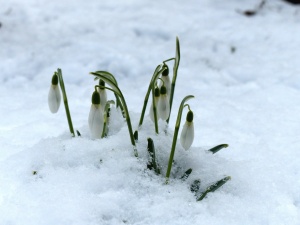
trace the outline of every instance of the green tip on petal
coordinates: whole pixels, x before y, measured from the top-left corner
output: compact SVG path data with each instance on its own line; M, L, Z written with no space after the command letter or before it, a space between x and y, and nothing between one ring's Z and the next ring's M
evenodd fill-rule
M188 122L192 122L193 120L193 112L192 111L188 111L186 118L186 119Z
M92 104L98 104L96 105L100 104L100 96L99 92L95 91L94 90L92 97Z
M163 95L165 95L167 92L166 86L162 85L164 86L161 86L160 90L160 94Z
M167 65L165 64L163 65L164 71L162 72L162 76L168 76L169 74L169 69Z
M58 77L56 73L55 73L52 78L52 82L51 80L52 85L57 85L58 83Z

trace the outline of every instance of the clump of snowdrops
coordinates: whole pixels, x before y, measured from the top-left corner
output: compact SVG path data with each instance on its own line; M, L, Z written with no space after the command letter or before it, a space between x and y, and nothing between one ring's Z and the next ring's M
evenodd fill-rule
M133 132L130 116L127 106L126 101L114 75L106 71L96 71L90 73L98 83L94 88L91 99L91 104L88 122L91 138L96 139L101 139L106 137L109 133L110 108L114 103L121 111L123 116L127 123L130 141L133 147L134 156L138 158L138 150L135 143L138 139L138 130ZM151 93L152 99L149 109L149 118L153 121L155 133L159 135L158 119L160 119L166 122L166 127L164 131L168 136L167 131L172 108L174 94L180 58L180 47L178 38L176 38L176 48L175 57L165 60L161 64L157 66L150 81L148 89L145 98L139 122L139 128L142 126L149 98ZM182 99L181 103L178 110L170 155L167 167L167 171L165 176L166 180L165 183L168 185L173 164L183 111L187 108L186 119L181 131L180 138L180 143L184 150L188 150L192 145L194 138L194 115L190 105L185 102L195 97L192 95L188 95ZM59 109L61 101L61 90L70 132L73 138L75 136L65 88L61 69L57 69L52 78L48 99L49 108L52 113L56 113ZM190 190L195 194L197 201L202 200L208 193L216 190L226 183L231 178L227 176L207 187L204 191L200 191L201 180L197 179L193 181ZM158 163L155 152L155 144L149 136L148 141L148 152L149 158L147 168L154 171L157 175L161 175L161 168ZM229 146L226 144L221 144L207 151L213 154L224 148ZM167 61L174 61L172 80L171 82ZM192 167L179 177L184 182L192 172ZM107 91L113 92L116 100L107 100ZM77 130L77 136L80 136L80 132Z

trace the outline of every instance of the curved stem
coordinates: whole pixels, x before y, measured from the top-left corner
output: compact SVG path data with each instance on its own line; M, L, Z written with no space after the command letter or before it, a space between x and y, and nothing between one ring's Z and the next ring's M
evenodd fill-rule
M164 60L163 63L165 63L172 60L175 60L175 58L169 58L171 59Z
M188 107L188 110L191 111L189 104L185 104L184 107Z
M155 83L157 79L157 78L165 69L166 68L162 68L162 65L158 65L155 70L153 75L149 84L148 90L145 96L144 103L142 110L141 115L139 122L139 126L141 126L143 122L144 116L148 101L150 93L151 89L152 91L153 83Z
M112 74L106 71L95 71L97 72L93 72L101 75L102 75L108 78L117 86L118 86L117 80L115 78ZM124 109L123 108L122 104L120 104L120 101L117 95L115 93L116 101L116 106L117 108L120 107L122 112L123 112ZM97 77L95 77L95 79L100 79Z
M184 107L184 103L190 99L195 97L191 95L189 95L184 98L181 103L178 111L177 120L175 125L175 129L173 139L170 155L168 165L166 176L166 185L169 181L170 174L171 172L172 164L175 153L177 139L180 126L181 119L182 115L182 112Z
M72 135L72 137L75 137L75 133L73 127L72 120L68 104L68 101L64 84L62 73L60 68L58 68L56 73L59 79L59 81L61 89L63 96L64 103L67 119L69 127L70 132Z
M106 87L104 87L100 85L95 85L95 91L96 90L98 90L96 88L99 87L101 87L111 91L114 93L115 93L114 89L104 86Z
M165 85L165 83L163 79L159 78L158 79L162 81L163 85Z

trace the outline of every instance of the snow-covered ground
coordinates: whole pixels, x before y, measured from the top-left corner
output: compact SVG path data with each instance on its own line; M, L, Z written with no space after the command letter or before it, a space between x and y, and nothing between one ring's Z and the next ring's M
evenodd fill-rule
M238 0L136 1L83 1L7 0L0 3L0 117L0 225L107 224L257 224L300 224L300 143L299 139L300 85L299 49L300 43L300 9L278 0L269 0L263 9L252 17L247 17L238 12L255 8L260 2L256 0L242 1ZM140 130L138 148L139 158L134 158L126 124L118 111L112 109L111 135L103 140L91 140L87 122L94 82L89 72L103 69L114 74L127 101L134 129L136 129L149 81L156 66L166 59L174 56L176 35L181 43L181 57L174 102L168 134L155 135L153 125L148 116ZM153 138L162 170L164 175L170 151L177 111L182 98L189 94L196 95L189 103L195 115L195 140L190 150L185 151L178 142L175 157L179 174L192 167L192 175L184 182L174 178L174 173L169 185L165 185L164 176L158 176L146 169L147 157L147 137ZM57 114L50 114L47 99L52 74L58 68L62 68L74 125L82 134L82 138L70 138L63 105ZM231 181L198 203L189 188L193 180L201 178L201 189L225 176L232 176ZM225 142L230 146L214 155L209 154L204 150ZM165 124L159 123L162 130Z

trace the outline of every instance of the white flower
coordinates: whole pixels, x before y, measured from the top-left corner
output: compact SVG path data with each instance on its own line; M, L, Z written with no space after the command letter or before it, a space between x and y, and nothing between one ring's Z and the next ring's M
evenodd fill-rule
M92 138L99 139L100 139L102 135L104 122L103 111L100 104L100 97L98 92L96 90L93 94L92 99L92 104L90 110L88 121L91 134Z
M169 117L170 111L170 107L169 100L168 96L166 92L166 87L164 86L162 86L160 92L160 98L157 105L158 113L159 117L163 120L167 120Z
M194 128L193 119L193 115L192 111L189 111L187 115L187 119L184 125L181 133L180 140L182 147L186 150L188 150L192 144L194 139Z
M58 78L56 74L52 77L52 84L51 84L48 96L48 104L49 108L52 113L56 113L58 110L60 106L61 98L60 90L58 84Z

